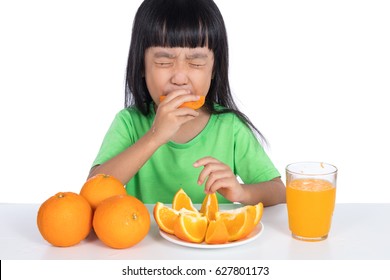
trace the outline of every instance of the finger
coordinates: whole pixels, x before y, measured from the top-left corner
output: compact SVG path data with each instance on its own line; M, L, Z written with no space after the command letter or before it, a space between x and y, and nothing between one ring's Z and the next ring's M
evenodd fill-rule
M184 91L180 91L178 92L172 93L166 96L166 98L159 104L164 105L168 105L168 103L171 108L179 108L182 104L186 102L190 102L199 100L200 97L198 95L187 93L189 92Z
M226 168L224 165L219 162L215 163L212 163L205 165L204 169L200 172L198 179L198 184L201 185L206 179L208 177L214 172L225 170Z
M196 161L193 165L194 167L198 167L206 165L212 163L219 163L221 162L216 159L212 157L209 156L202 158Z
M181 116L185 116L190 115L195 117L199 115L199 112L196 111L190 108L181 108L176 111L175 110L175 115L180 117Z
M185 95L181 95L172 100L171 103L175 108L183 108L180 106L187 102L194 102L199 100L201 98L197 95L191 94L187 94Z
M231 176L231 172L228 170L221 170L219 171L213 172L209 175L205 185L205 193L211 193L216 191L214 189L218 181L220 181Z
M222 178L217 180L209 187L208 192L205 191L206 194L209 194L214 193L218 191L218 192L225 191L229 188L231 184L231 180L229 178L225 177Z
M186 90L177 90L166 95L164 94L159 97L159 100L158 107L163 106L168 106L174 108L174 107L171 102L181 95L190 95L190 91ZM172 106L169 106L170 105Z
M181 90L176 90L168 93L166 94L161 95L166 97L165 98L164 101L161 102L167 103L179 96L182 95L189 95L192 93L188 90L183 89Z
M184 116L191 116L193 120L193 118L198 116L199 112L189 108L177 109L171 109L166 106L159 106L157 110L156 115L155 122L158 118L158 120L165 120L170 123L172 124L177 123L182 124L182 121L179 119Z

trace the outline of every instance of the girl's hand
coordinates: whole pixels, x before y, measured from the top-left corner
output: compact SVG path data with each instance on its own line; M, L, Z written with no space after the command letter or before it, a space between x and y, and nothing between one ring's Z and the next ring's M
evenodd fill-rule
M154 122L152 126L151 130L160 145L164 144L169 141L177 132L183 124L192 120L200 114L196 111L189 108L177 108L185 102L196 101L200 98L194 94L190 94L187 90L177 90L168 94L166 98L158 105Z
M227 199L233 202L240 201L244 193L244 190L242 186L238 181L235 175L229 166L221 162L214 158L210 157L205 157L196 161L193 166L196 167L204 166L204 168L201 172L198 179L198 184L201 185L207 179L205 186L205 194L213 193L217 191Z

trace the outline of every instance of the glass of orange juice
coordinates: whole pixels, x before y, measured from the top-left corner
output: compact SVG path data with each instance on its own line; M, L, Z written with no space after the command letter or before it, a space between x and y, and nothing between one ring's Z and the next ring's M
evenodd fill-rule
M338 171L336 167L330 164L319 162L300 162L289 164L286 168L286 196L289 226L292 236L297 239L307 241L318 241L326 239L330 230L333 212L335 205L336 187L337 173Z

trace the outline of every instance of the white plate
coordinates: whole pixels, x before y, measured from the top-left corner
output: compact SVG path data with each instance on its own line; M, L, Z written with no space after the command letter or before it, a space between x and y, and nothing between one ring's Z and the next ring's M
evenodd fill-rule
M193 243L184 241L178 238L174 235L166 233L160 230L160 235L165 239L170 242L183 246L195 248L211 249L222 248L233 247L242 245L250 242L254 240L260 236L264 229L264 225L260 222L255 228L250 235L249 235L245 238L237 241L225 243L223 244L206 244L205 242L201 243Z

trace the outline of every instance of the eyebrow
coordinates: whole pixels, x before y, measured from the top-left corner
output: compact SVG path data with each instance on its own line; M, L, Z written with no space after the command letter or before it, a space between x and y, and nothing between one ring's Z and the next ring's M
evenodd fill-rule
M196 52L187 56L186 57L186 58L191 60L192 59L204 59L208 57L209 56L205 53Z
M158 51L160 52L156 52L153 56L156 58L174 58L176 57L175 54L170 53L162 51Z

